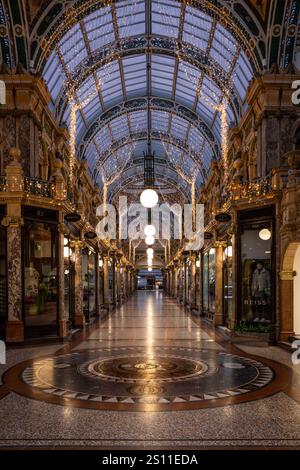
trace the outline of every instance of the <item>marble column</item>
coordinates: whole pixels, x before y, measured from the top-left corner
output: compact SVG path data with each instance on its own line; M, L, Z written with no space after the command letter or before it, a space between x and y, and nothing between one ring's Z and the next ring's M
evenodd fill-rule
M183 281L183 272L184 266L182 260L179 264L179 285L178 300L181 304L183 301L184 290Z
M178 295L178 264L179 263L175 262L174 267L174 298L177 299Z
M108 253L104 253L106 254L103 254L103 291L104 307L105 309L109 309L109 305L110 301L109 294L109 257Z
M83 311L83 298L82 275L82 249L84 245L83 241L79 240L71 241L70 245L73 250L74 254L75 276L75 326L83 326L85 323L85 319Z
M226 241L216 241L215 246L215 280L216 278L215 285L215 308L214 321L214 325L218 326L219 325L223 325L223 317L224 319L223 310L223 254L226 247Z
M190 255L190 262L191 262L190 266L191 274L191 279L190 298L190 309L195 309L197 308L196 295L196 256L194 253Z
M188 272L187 257L185 256L183 260L183 273L184 277L183 282L183 304L186 305L188 304L188 284L187 286L188 280Z
M1 222L7 227L7 278L8 300L8 319L6 325L6 342L16 343L24 341L24 327L22 311L22 263L21 240L21 230L22 220L20 216L8 216ZM9 203L7 206L7 214L11 213L11 207ZM16 206L14 205L13 211L15 212ZM19 212L21 212L21 205Z
M122 301L121 288L121 260L120 256L117 257L116 272L116 302L119 306L120 305Z
M64 214L61 212L59 215L59 219L61 223L58 226L58 263L57 267L58 289L58 301L59 323L59 337L63 338L67 337L69 333L68 322L69 318L66 317L65 306L65 301L64 294L65 296L64 269L64 238L67 233L67 229L63 222L64 218Z
M117 302L117 288L116 284L117 280L116 271L116 256L115 252L111 252L110 255L111 262L112 276L112 297L111 306L114 307L116 306Z
M289 337L293 336L294 332L293 330L294 308L294 271L280 271L279 275L280 281L280 302L281 306L280 311L281 312L279 330L279 341L288 341Z
M127 297L127 267L125 263L123 266L123 300L125 301Z
M6 324L6 342L17 343L24 341L24 328L22 304L22 294L23 290L22 281L22 256L21 233L21 228L23 224L21 206L23 191L23 173L20 161L21 155L20 149L13 148L9 150L9 155L12 161L7 166L5 170L6 176L6 190L12 201L7 203L7 215L2 221L2 225L7 227L7 277L8 299L8 318Z

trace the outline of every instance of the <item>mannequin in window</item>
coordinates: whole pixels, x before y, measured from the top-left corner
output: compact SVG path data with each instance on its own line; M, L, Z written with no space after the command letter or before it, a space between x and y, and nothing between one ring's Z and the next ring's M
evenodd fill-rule
M269 271L264 267L262 262L257 262L256 268L253 273L252 278L252 283L251 288L253 300L253 308L254 322L262 322L269 321L269 318L265 318L269 316L269 304L271 283L271 279Z

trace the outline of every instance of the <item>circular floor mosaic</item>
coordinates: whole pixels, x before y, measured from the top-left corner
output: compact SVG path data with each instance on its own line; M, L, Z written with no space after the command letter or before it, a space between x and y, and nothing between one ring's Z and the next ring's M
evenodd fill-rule
M218 400L232 402L232 398L245 396L244 401L251 399L251 394L271 383L274 377L272 369L266 365L251 358L230 354L226 352L178 347L155 347L148 351L141 347L118 347L120 348L86 350L37 360L22 368L21 379L24 386L21 393L26 394L29 386L32 391L32 397L61 404L73 403L74 406L83 406L88 408L129 409L160 409L174 408L174 404L180 404L179 408L197 408L199 404L203 407L210 402L217 404Z

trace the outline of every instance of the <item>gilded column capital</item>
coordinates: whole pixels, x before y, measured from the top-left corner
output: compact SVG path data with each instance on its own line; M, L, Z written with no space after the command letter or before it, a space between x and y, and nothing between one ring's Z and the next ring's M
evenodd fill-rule
M226 248L227 244L227 242L225 241L215 241L214 245L216 249L217 248Z
M1 224L5 227L16 228L20 228L24 225L24 221L22 217L20 217L16 216L16 217L11 216L7 216L3 218Z
M279 272L279 276L280 280L293 280L293 279L297 274L297 272L292 270L287 270L285 271L283 270Z
M74 248L76 250L82 249L85 245L83 241L81 240L72 240L70 243L71 248Z
M69 236L70 232L70 231L67 226L63 223L59 223L61 224L58 224L57 228L59 233L60 233L66 236Z

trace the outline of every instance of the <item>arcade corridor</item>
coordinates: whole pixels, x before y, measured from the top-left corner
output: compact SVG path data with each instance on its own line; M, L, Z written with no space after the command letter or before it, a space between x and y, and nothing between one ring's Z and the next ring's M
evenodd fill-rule
M0 415L5 424L0 431L0 447L85 448L224 448L253 448L294 447L299 445L300 437L300 366L292 366L290 354L282 349L259 342L248 344L244 342L234 345L221 330L214 330L208 322L190 313L160 291L138 291L123 305L100 320L74 334L72 342L63 344L30 346L8 349L7 366L0 366L2 372L7 368L0 391Z

